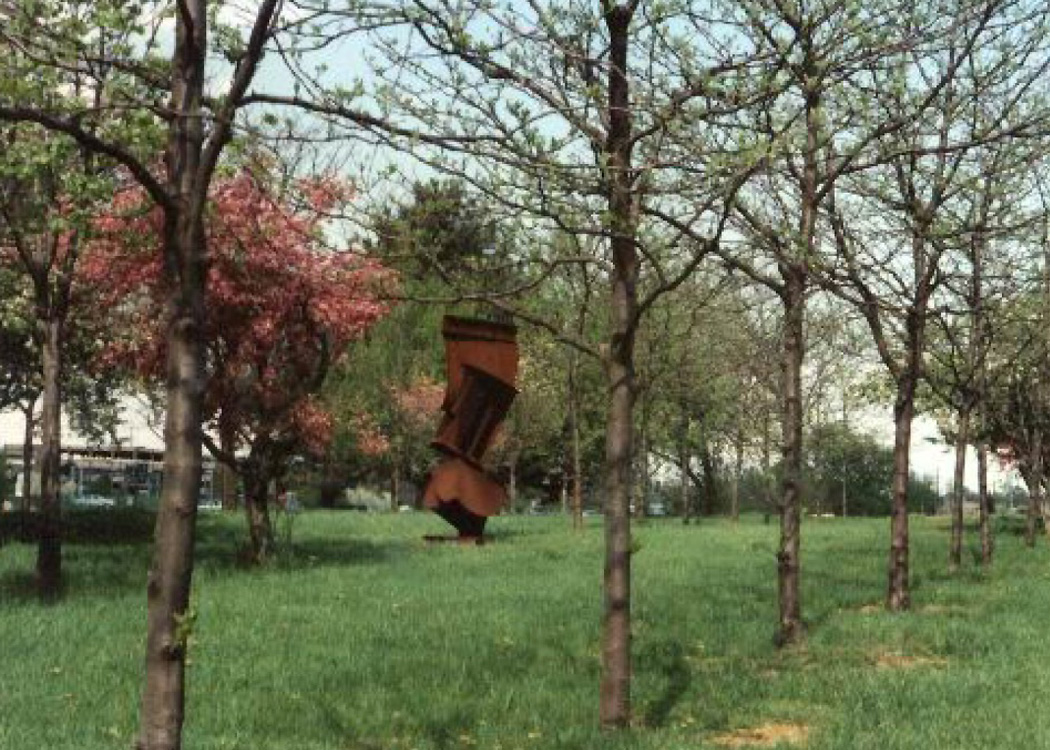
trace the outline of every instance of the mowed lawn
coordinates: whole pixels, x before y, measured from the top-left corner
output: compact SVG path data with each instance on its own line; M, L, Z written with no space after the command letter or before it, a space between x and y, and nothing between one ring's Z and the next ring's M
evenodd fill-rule
M578 535L559 517L494 519L494 543L480 548L426 547L420 536L445 531L442 522L426 514L380 515L316 511L296 519L291 553L263 571L236 564L244 526L240 516L205 515L200 521L185 746L189 750L335 750L591 748L719 748L778 737L815 749L1050 748L1050 725L1042 719L1050 691L1050 558L1043 538L1033 552L1014 533L999 533L995 568L983 575L968 556L966 569L954 578L946 574L946 521L913 517L913 613L897 617L881 611L889 520L807 519L803 529L804 612L811 629L806 647L779 653L773 646L776 524L747 518L738 525L714 519L689 528L669 519L636 526L634 589L635 729L609 736L597 729L603 531L597 517ZM144 583L150 551L149 540L125 541L120 533L103 542L67 544L68 595L59 605L41 606L26 590L35 550L14 542L0 548L0 749L5 750L130 748L135 733L145 625Z

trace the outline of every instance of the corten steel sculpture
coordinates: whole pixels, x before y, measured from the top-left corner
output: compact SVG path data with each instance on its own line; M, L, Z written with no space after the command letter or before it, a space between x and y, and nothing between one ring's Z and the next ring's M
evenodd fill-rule
M489 321L445 316L442 329L446 352L447 388L442 407L444 415L431 445L446 456L432 472L424 491L424 503L459 531L459 541L480 540L488 517L498 514L506 499L506 492L502 484L485 473L482 461L517 392L518 351L515 326Z

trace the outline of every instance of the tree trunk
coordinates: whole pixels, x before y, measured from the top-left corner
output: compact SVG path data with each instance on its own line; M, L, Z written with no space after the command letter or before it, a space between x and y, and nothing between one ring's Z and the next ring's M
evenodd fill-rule
M156 523L154 553L147 586L148 612L145 677L140 718L139 750L179 750L184 713L185 669L189 633L193 623L189 606L198 495L202 471L201 438L203 375L201 298L197 297L187 306L176 304L168 335L167 403L165 430L164 478Z
M610 396L606 434L606 474L604 596L599 724L606 729L626 728L630 722L631 646L631 566L630 505L632 485L633 412L635 397L634 348L635 343L639 262L636 244L637 220L631 164L632 136L632 115L627 74L629 29L634 9L633 4L611 6L603 15L609 34L608 113L608 138L604 149L607 162L610 242L612 258L611 333L605 364Z
M965 491L964 482L966 452L969 440L970 410L968 407L959 410L957 417L957 431L955 443L955 460L953 484L951 535L949 557L949 570L954 572L961 568L963 539L963 507Z
M221 504L223 510L231 512L237 510L237 489L238 479L235 467L231 466L223 461L218 461L217 466L221 484ZM235 440L232 430L219 428L220 449L224 455L233 456L236 450Z
M517 477L516 468L518 457L514 452L510 457L508 468L507 503L508 509L512 514L517 508L518 493L517 490Z
M611 394L606 440L606 474L604 600L600 719L603 728L626 728L630 719L630 690L631 670L630 647L630 548L631 440L632 381L631 362L620 359L607 362Z
M244 480L245 490L245 509L249 530L251 561L257 565L264 563L271 556L275 546L273 529L268 510L269 479L265 472L249 465L245 472Z
M780 537L777 555L779 617L774 641L779 646L797 643L804 637L800 598L800 528L801 506L802 428L802 386L801 375L804 345L805 278L803 272L796 270L786 275L782 299L784 307L784 322L782 364L783 411L782 430L782 475L780 509Z
M578 422L575 417L573 421L572 448L573 475L572 480L572 503L573 525L577 530L582 529L584 525L583 518L582 463L579 427Z
M42 441L40 460L41 488L36 575L38 591L41 597L48 600L56 598L61 592L62 580L61 517L60 492L61 376L62 326L59 320L40 321L41 330L43 385L43 400L41 420Z
M166 175L165 186L154 185L153 198L163 198L165 283L168 291L166 343L167 349L164 477L154 539L154 554L147 586L147 630L144 679L137 750L181 750L185 700L185 666L193 616L188 610L192 578L196 515L202 472L202 431L204 376L205 285L207 266L204 219L209 185L223 148L230 139L237 106L253 78L277 4L275 0L261 0L244 54L236 65L227 95L216 97L220 108L215 117L204 117L205 64L208 54L208 4L206 0L180 0L175 6L175 36L171 67L167 146L163 159Z
M223 462L218 461L217 466L220 482L221 506L224 511L231 512L236 511L238 505L237 480L237 474L230 466Z
M909 472L910 435L914 412L914 395L917 377L906 373L898 383L898 393L894 409L895 436L894 449L894 466L892 484L891 541L888 572L887 608L894 612L907 611L910 607L909 566L909 537L907 495Z
M678 447L680 474L680 493L679 512L684 525L689 525L692 516L691 481L689 466L690 457L687 440L689 421L683 408L678 431Z
M34 438L35 420L34 416L36 397L28 403L24 412L25 416L25 422L23 452L23 475L22 502L23 522L25 522L25 514L28 514L31 508L32 478L34 458Z
M1042 434L1040 429L1034 429L1032 439L1029 460L1029 476L1024 476L1028 488L1029 500L1027 510L1025 532L1025 545L1033 549L1035 543L1037 519L1041 513L1042 501L1042 480L1043 472L1042 449Z
M700 446L700 458L703 475L703 501L700 513L705 516L713 516L721 504L721 500L718 485L718 474L710 447L706 437L706 428L701 422L701 430L702 438Z
M744 438L742 425L738 424L735 437L733 477L731 492L731 496L730 517L734 523L739 522L740 508L740 488L742 476L743 466Z
M573 351L569 365L568 402L568 414L570 435L571 489L571 504L572 524L574 529L579 530L583 528L582 488L582 463L580 437L578 393L576 369L578 357Z
M391 496L390 509L393 514L399 512L399 502L401 487L401 467L399 457L395 453L391 476Z
M206 254L203 208L207 182L201 179L201 161L204 132L202 112L204 69L207 47L207 16L205 0L183 0L176 10L176 38L173 59L171 108L173 112L165 157L169 187L176 206L165 209L164 251L170 295L168 305L164 475L154 538L154 554L147 586L147 630L144 684L141 703L138 750L181 750L185 700L185 667L193 616L189 608L198 499L202 474L202 429L204 381L205 266Z
M979 525L981 548L981 558L982 566L988 567L992 562L994 551L994 541L991 528L991 514L990 499L988 491L988 444L982 441L978 444L977 453L978 465L978 491L980 511Z
M648 512L648 501L649 489L648 485L649 473L648 458L649 446L648 442L649 430L649 409L647 401L643 401L639 432L637 442L638 446L636 468L636 489L634 501L634 514L637 519L644 522Z

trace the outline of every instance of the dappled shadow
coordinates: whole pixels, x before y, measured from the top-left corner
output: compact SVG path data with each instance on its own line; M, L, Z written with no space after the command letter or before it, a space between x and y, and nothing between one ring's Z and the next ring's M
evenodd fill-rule
M361 736L355 722L348 720L343 709L332 699L322 698L312 702L308 709L311 718L310 725L319 729L318 738L339 738L340 746L352 750L388 750L389 740ZM455 710L441 717L420 717L409 730L413 734L417 734L436 750L447 750L464 747L461 736L477 723L467 708ZM288 739L301 742L304 738L298 733Z
M148 511L131 508L118 509L88 509L64 510L62 514L62 535L64 544L111 545L123 545L149 542L152 538L156 514ZM35 543L41 521L39 513L10 512L0 515L0 540L12 542Z
M665 680L663 689L658 697L645 708L644 717L646 726L661 727L666 724L672 711L690 687L692 675L682 647L678 642L663 642L641 650L638 655L638 663L646 665L646 670L661 673Z
M154 514L130 509L101 509L96 511L78 511L64 517L63 542L64 598L99 597L119 597L144 590L152 552ZM380 564L406 553L422 542L415 537L374 540L351 536L318 537L315 531L301 537L293 536L291 543L280 539L277 554L263 566L252 565L245 553L247 534L243 524L231 523L229 518L201 516L198 521L194 563L197 573L223 575L252 574L269 570L313 569L322 566L345 567ZM20 570L0 570L0 601L14 603L37 602L31 550L25 557L28 567ZM31 525L22 526L22 519L5 518L6 544L33 545L35 537Z

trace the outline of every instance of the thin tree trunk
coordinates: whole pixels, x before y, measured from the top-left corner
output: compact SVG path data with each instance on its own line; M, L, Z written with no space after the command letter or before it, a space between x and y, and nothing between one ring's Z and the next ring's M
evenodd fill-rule
M396 513L399 511L399 502L401 487L401 468L399 456L395 455L392 469L391 480L391 499L390 508L391 512Z
M245 489L245 509L249 530L251 561L257 565L264 563L272 554L275 544L274 533L268 509L269 481L264 472L250 466L246 470L244 479Z
M147 629L144 682L137 750L181 750L185 703L185 670L189 637L193 623L189 608L198 499L202 472L202 430L203 414L206 251L203 212L209 178L202 161L205 132L202 114L208 19L206 0L181 0L176 9L175 45L172 60L172 93L169 104L172 113L165 159L169 195L174 204L165 207L164 250L169 294L168 305L164 476L154 538L154 554L147 586ZM214 125L221 131L228 123Z
M571 492L571 511L573 528L580 531L583 527L582 488L582 462L581 455L577 377L578 355L573 351L570 356L568 386L568 415L570 436Z
M982 566L988 567L992 562L994 551L994 541L991 529L991 517L990 499L988 491L988 444L982 441L978 445L977 452L978 466L978 491L980 510L979 529L980 527L981 558Z
M224 511L231 512L236 511L238 505L237 486L237 474L230 466L223 462L217 461L217 467L220 479L221 506Z
M43 402L41 420L42 445L40 459L41 488L36 576L39 595L45 599L53 599L60 595L62 584L61 513L60 498L61 370L62 324L56 320L41 321L42 337Z
M218 461L217 466L220 474L221 488L221 504L224 511L235 511L237 507L237 473L234 467L222 461ZM223 454L227 456L234 456L236 448L234 436L231 429L220 429L220 447Z
M678 430L678 447L680 474L680 504L679 511L684 525L689 525L692 514L691 489L691 479L689 471L689 465L690 457L687 439L689 425L685 410L683 408Z
M966 452L969 441L969 430L971 415L969 407L965 407L959 410L957 417L957 428L955 444L955 460L953 484L951 535L949 555L949 570L955 572L961 567L963 539L963 506L965 490L964 485Z
M508 510L512 513L516 511L517 507L518 494L517 487L517 476L516 467L518 458L516 454L513 454L510 459L508 468L509 472L507 490L507 501Z
M630 362L611 360L607 365L612 397L609 412L606 441L606 480L604 593L605 602L603 622L600 719L604 728L626 728L630 719L630 683L631 679L630 626L630 543L631 445L632 375Z
M277 5L276 0L258 2L253 26L225 97L217 97L219 109L211 119L204 116L205 63L208 55L208 3L204 0L180 0L175 7L175 36L171 67L167 147L163 161L167 173L164 186L154 185L152 191L164 210L164 269L168 292L166 341L167 351L164 479L154 538L154 554L147 586L147 630L144 679L137 750L181 750L185 700L185 665L193 617L189 611L197 507L202 471L202 439L206 261L204 218L209 185L222 151L230 139L237 108L255 73Z
M846 464L845 454L843 457L841 491L841 514L842 518L846 518L848 509L847 505L848 497L848 467ZM845 432L847 428L848 418L847 403L847 392L844 386L842 397L842 426Z
M648 459L649 446L648 442L649 428L649 408L648 401L643 401L639 432L637 441L639 448L637 452L636 481L637 487L634 502L635 517L641 521L645 520L648 510L648 496L649 492L648 481L649 474Z
M1050 503L1047 502L1046 481L1045 475L1043 475L1039 490L1039 498L1038 507L1043 523L1043 528L1044 534L1050 541Z
M800 533L801 499L802 433L802 389L801 376L804 342L804 276L797 272L787 274L782 299L784 307L784 320L782 372L783 395L782 446L782 476L780 510L780 537L777 555L778 587L778 624L774 639L776 644L781 646L799 642L805 636L801 614L800 589Z
M168 338L167 405L165 427L164 477L156 524L154 554L147 586L148 615L146 653L146 670L140 718L139 750L180 750L184 713L185 677L188 637L193 622L189 607L198 494L202 471L201 436L203 379L200 299L188 309L176 304Z
M1042 478L1043 472L1042 449L1042 430L1036 429L1033 434L1029 460L1029 476L1025 477L1029 492L1029 499L1026 518L1025 535L1025 545L1033 549L1035 543L1037 519L1041 513L1042 501Z
M24 412L25 416L25 422L23 452L23 476L22 499L22 514L28 514L31 508L32 484L32 478L34 458L34 443L35 417L34 417L36 398L34 397L32 401L28 403Z
M898 394L894 409L895 432L892 495L891 539L888 574L887 608L894 612L910 610L909 561L909 537L907 495L909 474L910 433L914 414L914 400L915 378L907 374L898 385Z
M744 438L742 425L738 424L737 431L735 436L733 478L731 493L731 498L730 517L734 523L739 521L740 509L740 490L743 466Z
M706 428L701 423L701 432L703 436L700 445L700 458L703 475L703 501L700 513L705 516L713 516L721 504L717 473L713 456L706 435Z
M575 416L576 412L574 407L574 413L572 439L572 462L573 466L572 477L572 502L573 524L574 528L580 530L584 527L583 515L582 464L579 424Z
M634 352L639 264L636 245L637 221L631 165L632 137L632 114L627 74L629 29L634 10L634 4L610 6L603 16L609 32L608 113L608 139L604 149L609 177L610 244L612 257L611 334L605 365L610 397L606 435L606 480L604 594L599 724L607 730L628 727L631 715L631 543L629 510L632 486L633 413L635 398Z

